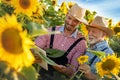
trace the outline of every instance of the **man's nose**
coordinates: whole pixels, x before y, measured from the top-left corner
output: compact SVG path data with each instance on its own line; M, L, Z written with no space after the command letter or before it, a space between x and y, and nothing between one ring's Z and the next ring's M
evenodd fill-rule
M89 30L88 35L92 35L92 31L90 31Z
M72 20L69 20L69 21L70 26L73 22Z

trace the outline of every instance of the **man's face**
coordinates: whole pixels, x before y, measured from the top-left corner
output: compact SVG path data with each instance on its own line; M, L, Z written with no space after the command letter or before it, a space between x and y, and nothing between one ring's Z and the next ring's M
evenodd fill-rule
M99 42L103 39L103 34L104 32L96 28L88 28L88 43L91 45L93 45Z
M76 27L80 22L75 18L69 14L67 14L65 21L65 29L72 32L76 29Z

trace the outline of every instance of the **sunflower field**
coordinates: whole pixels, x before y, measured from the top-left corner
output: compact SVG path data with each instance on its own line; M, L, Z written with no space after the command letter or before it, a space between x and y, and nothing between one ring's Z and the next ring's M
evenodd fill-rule
M63 3L59 5L57 1L58 0L0 0L0 80L37 80L40 76L38 72L39 71L41 67L37 64L35 63L35 59L34 55L31 50L31 49L36 48L35 44L34 43L34 39L38 36L48 34L54 34L58 32L49 32L47 29L47 28L52 27L56 25L64 25L64 22L65 16L74 3L72 2L63 2ZM115 61L120 62L118 58L120 55L120 20L118 23L114 24L111 19L108 18L109 22L109 27L113 29L115 33L115 35L114 36L107 39L111 47L115 52L117 56L108 56L107 59L103 59L104 61L104 63L101 63L103 62L96 64L99 66L103 65L104 64L107 66L107 63L109 63L109 59L114 62ZM87 10L84 18L90 23L94 18L97 13L96 11L92 12L88 10ZM82 24L82 25L79 26L79 30L86 36L87 36L87 31L85 28L80 26L86 26ZM118 68L115 68L116 73L118 76L120 72L119 70L120 66L118 65L115 66ZM55 64L55 63L46 58L43 59L49 64ZM98 71L100 74L102 76L103 76L104 71L99 67ZM62 79L61 77L61 80L65 80L67 79ZM37 51L36 53L40 51L36 50ZM102 71L103 73L100 72L99 71Z

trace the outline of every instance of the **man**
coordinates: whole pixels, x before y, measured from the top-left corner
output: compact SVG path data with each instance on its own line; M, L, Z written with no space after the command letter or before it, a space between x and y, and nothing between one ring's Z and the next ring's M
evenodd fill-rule
M52 74L53 70L55 69L55 70L68 76L70 76L75 72L78 67L78 63L76 59L86 51L86 42L84 38L84 37L81 32L78 31L77 26L82 23L83 23L87 24L85 20L84 19L85 11L87 11L76 4L75 5L74 4L70 10L69 10L67 15L66 16L65 21L65 25L60 27L61 26L56 26L55 30L62 32L59 34L55 34L54 37L50 35L39 36L35 41L35 44L39 47L45 50L49 48L58 49L56 50L61 50L65 51L65 53L62 57L56 58L50 58L58 64L57 66L50 67L48 71L49 71L52 72L50 74ZM42 71L40 74L43 78L44 75L41 75ZM51 68L55 68L51 70L51 71L50 70ZM48 80L53 80L51 79L45 79ZM69 64L68 65L68 66L65 65ZM47 77L46 75L45 78Z
M88 30L88 42L90 46L90 49L93 50L99 51L103 51L107 54L105 55L109 54L113 54L113 51L109 46L107 42L106 40L105 42L105 37L109 37L113 35L113 31L110 29L109 29L107 25L108 25L108 24L107 20L103 17L100 16L96 16L95 18L87 28ZM80 65L79 70L82 72L84 72L86 78L87 76L88 80L97 80L96 71L95 66L96 62L100 61L100 59L98 57L91 53L87 52L85 54L89 56L89 60L90 64L88 65L86 64Z

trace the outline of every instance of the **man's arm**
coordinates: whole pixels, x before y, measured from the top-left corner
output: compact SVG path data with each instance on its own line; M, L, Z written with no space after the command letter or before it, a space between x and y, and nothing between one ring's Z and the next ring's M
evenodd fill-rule
M83 72L86 78L88 78L90 80L96 80L97 79L97 75L96 75L92 73L89 65L85 64L81 64L79 67L79 71Z
M70 77L74 74L74 71L75 73L77 69L79 64L78 63L77 58L81 55L83 55L86 50L87 46L86 47L86 42L87 41L83 40L81 42L80 41L76 47L76 53L73 53L72 57L70 58L69 56L68 58L70 62L68 62L69 64L67 67L62 65L55 66L54 68L58 71ZM67 54L69 55L70 54L71 56L71 53Z
M79 64L77 60L78 57L84 54L87 48L86 42L87 41L83 40L82 41L78 43L75 49L76 49L76 51L72 56L69 63L71 68L73 68L74 72L76 72L77 68L78 70Z
M61 65L57 65L52 67L57 71L62 73L70 77L71 76L73 75L74 71L72 68Z

